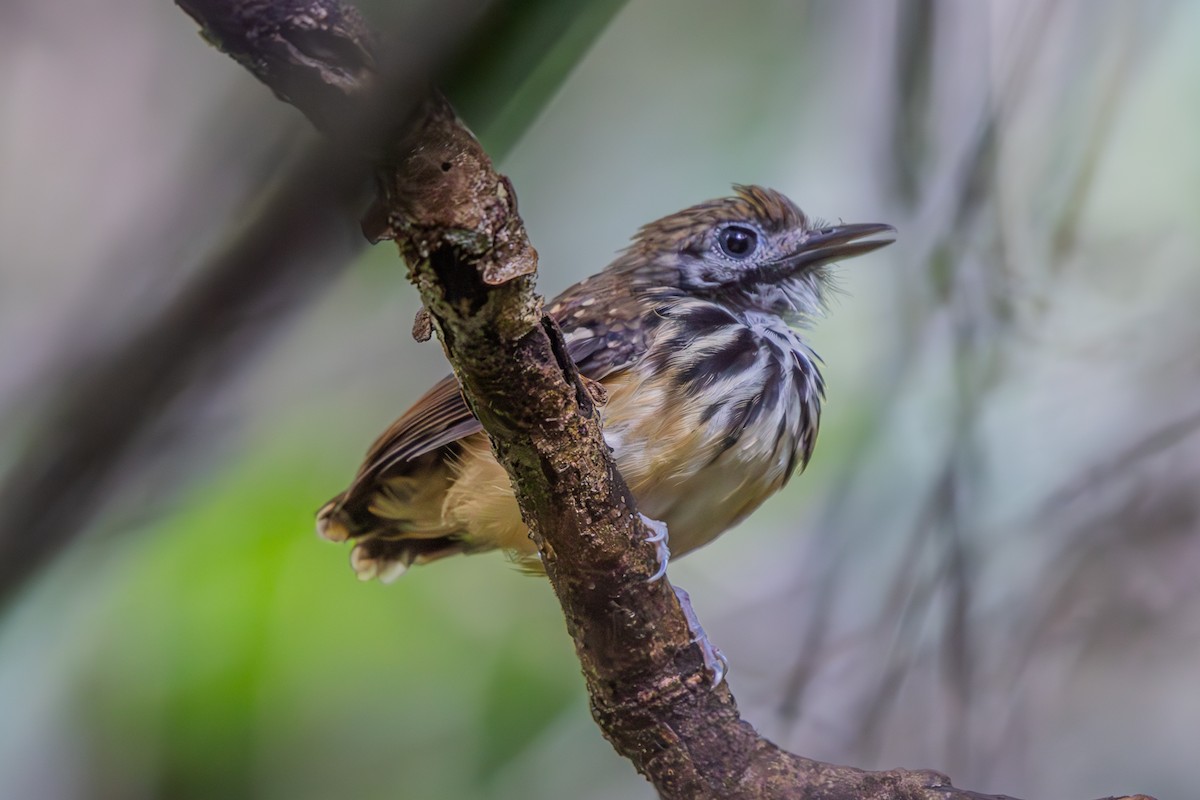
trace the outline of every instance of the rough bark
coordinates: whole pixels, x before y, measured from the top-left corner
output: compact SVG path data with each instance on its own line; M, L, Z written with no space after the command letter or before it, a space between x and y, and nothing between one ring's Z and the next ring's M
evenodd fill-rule
M809 760L779 749L742 720L727 685L712 688L700 654L668 581L647 582L656 568L652 545L601 435L600 398L581 378L533 286L538 258L523 229L513 189L444 100L435 95L402 137L362 150L373 159L380 199L370 226L374 239L395 239L469 403L491 438L494 451L511 476L523 514L535 538L581 662L595 719L608 739L667 798L804 798L837 800L1000 800L998 796L955 789L945 775L928 771L871 772ZM359 41L369 39L361 20L346 4L332 0L294 2L178 0L205 29L205 35L326 130L330 113L370 119L372 115L351 111L356 103L375 103L377 86L355 81ZM344 141L381 142L376 132L338 130ZM352 46L314 47L312 41L339 42L348 35Z

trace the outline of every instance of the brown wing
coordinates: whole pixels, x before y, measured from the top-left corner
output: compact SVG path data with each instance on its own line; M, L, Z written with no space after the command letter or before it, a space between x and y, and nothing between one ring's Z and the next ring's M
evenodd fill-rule
M373 443L355 481L355 486L370 478L380 475L401 462L412 461L429 452L482 430L463 398L457 380L451 375L442 379L397 420Z
M453 375L441 380L375 441L352 484L317 511L317 529L320 534L335 541L355 540L351 560L360 578L395 577L413 563L423 563L471 548L457 527L448 527L442 513L445 495L454 482L454 466L463 449L462 440L478 435L482 429L465 402ZM641 319L639 304L631 298L627 284L602 274L589 280L586 293L581 283L564 293L548 309L564 330L569 354L585 376L597 381L636 364L646 350L648 332L659 320L652 312Z
M451 375L442 379L379 437L372 446L349 493L363 483L377 478L404 462L414 461L424 455L482 430L463 398L456 379ZM570 302L573 290L569 290L548 309L563 328L568 340L567 352L586 378L601 380L634 364L646 350L645 334L631 308L632 303L611 304L606 314L579 314L589 308ZM620 326L613 325L619 318Z

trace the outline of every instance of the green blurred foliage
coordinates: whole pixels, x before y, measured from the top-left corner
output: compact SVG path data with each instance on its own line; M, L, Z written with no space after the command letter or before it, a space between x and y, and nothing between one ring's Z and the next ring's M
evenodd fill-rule
M557 0L513 0L492 3L465 48L465 57L444 80L444 88L462 118L477 132L495 161L505 157L554 95L583 56L627 0L589 0L565 4Z
M176 514L139 532L120 565L102 579L109 589L93 623L104 626L101 640L81 668L73 691L96 750L89 756L96 780L115 797L138 793L122 783L128 775L150 780L151 795L169 797L485 797L491 778L570 707L577 711L584 700L577 662L565 635L547 645L546 632L563 624L546 586L503 567L500 555L468 561L453 583L438 579L444 567L421 570L394 586L358 585L344 562L345 550L297 533L312 529L311 510L296 498L315 497L342 477L335 469L314 469L310 453L278 443L303 439L283 433L270 446L252 450L231 469L193 489ZM381 783L379 764L404 765Z

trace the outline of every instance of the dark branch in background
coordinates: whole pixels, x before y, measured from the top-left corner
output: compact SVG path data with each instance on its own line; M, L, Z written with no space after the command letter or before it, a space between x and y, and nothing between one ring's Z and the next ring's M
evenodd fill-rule
M1179 419L1171 422L1149 433L1105 462L1093 466L1082 475L1054 492L1042 503L1038 516L1047 515L1060 506L1076 501L1087 491L1093 491L1118 477L1127 476L1144 461L1182 444L1200 430L1200 411L1195 411Z
M915 205L922 193L920 184L921 168L927 160L929 142L926 129L931 96L936 14L933 0L904 0L896 6L897 24L896 65L892 95L895 106L890 118L894 129L889 137L892 188L901 202L908 206Z
M84 373L73 377L52 404L0 491L0 603L74 537L103 503L120 465L152 422L187 385L201 366L217 366L218 378L239 365L256 313L269 298L283 308L293 307L327 280L355 252L347 219L363 207L368 173L359 161L346 159L326 147L312 149L289 166L275 185L263 190L260 202L265 210L213 257L210 265L158 313L150 317L104 360L90 364Z
M952 320L954 353L947 371L957 380L949 442L933 478L920 488L924 496L876 620L864 626L865 662L879 667L859 706L864 710L850 737L860 758L871 760L885 741L888 722L909 677L941 667L938 680L948 693L947 757L957 765L966 764L968 753L954 750L979 737L971 732L982 718L968 719L961 697L977 697L989 671L993 676L1001 659L980 657L979 636L970 648L964 617L969 605L978 630L990 629L971 594L982 582L983 562L969 548L983 540L974 520L962 514L954 498L977 497L982 486L972 462L979 420L992 389L1012 376L1025 341L1016 323L1029 321L1029 306L1013 309L1023 292L1021 271L1008 264L1013 252L1027 252L1010 245L995 200L997 137L1044 77L1034 70L1061 4L1046 4L1031 11L1003 77L998 97L985 105L958 172L947 213L928 214L939 193L906 182L909 164L889 163L899 201L923 208L929 243L927 280L900 279L898 297L912 296L912 288L941 288L934 300L906 305L920 315L901 326L881 381L879 419L904 394L921 393L928 386L903 384L892 376L921 374L911 366L940 342L927 334L932 326ZM1078 137L1066 139L1048 161L1070 165L1074 172L1065 195L1055 180L1068 169L1045 176L1058 210L1046 235L1044 274L1060 275L1079 225L1081 211L1127 86L1134 83L1137 48L1146 49L1146 20L1162 26L1164 17L1141 14L1127 20L1118 14L1104 23L1112 38L1093 41L1063 89L1063 102L1078 95L1088 79L1100 86ZM928 61L937 58L939 36L953 32L954 15L937 14L929 20L926 0L908 0L898 11L896 72L898 97L894 101L888 152L926 153L926 142L906 139L926 135L929 120L913 119L912 109L930 109ZM1031 518L1021 521L1012 535L1045 534L1047 513L1069 496L1092 490L1117 474L1128 479L1134 463L1191 431L1196 419L1189 415L1071 482L1067 495L1056 493ZM784 695L783 712L794 721L823 655L840 574L828 569L816 577L821 586L805 627L806 643ZM817 526L824 541L813 549L839 568L855 553L846 542L856 535L845 526L848 486L869 451L860 445L846 462ZM1005 646L1003 652L1031 655L1046 616L1054 615L1059 601L1024 598L1035 628L1028 646ZM1076 555L1066 551L1086 546L1075 536L1038 585L1038 596L1048 597L1045 586L1058 586ZM934 644L921 643L918 633L940 611L941 624ZM1001 761L986 751L969 753L976 768ZM1024 661L1014 668L1008 683L1015 698L1019 690ZM1089 545L1096 540L1098 524L1092 519L1080 527ZM1074 168L1080 140L1086 142L1078 168ZM1145 528L1132 523L1124 529L1139 532Z
M1116 127L1118 112L1132 86L1139 52L1147 47L1153 31L1166 25L1165 15L1125 13L1110 21L1112 25L1128 26L1130 33L1119 38L1121 46L1114 64L1109 69L1106 79L1101 82L1100 96L1094 116L1087 125L1082 161L1065 197L1050 242L1049 265L1060 269L1076 245L1079 226L1101 162Z
M343 147L316 147L287 164L274 181L246 203L250 219L200 265L167 302L141 320L100 359L90 354L80 371L77 354L64 347L54 379L42 388L31 433L0 485L0 606L91 523L98 512L122 489L123 469L144 437L181 401L195 405L237 377L272 333L295 316L366 245L353 229L372 195L369 166L360 153L378 148L427 94L424 76L445 71L452 96L462 96L467 109L500 151L508 148L624 0L582 0L565 11L557 0L460 0L441 4L439 18L399 31L382 48L352 7L293 1L282 3L181 3L206 19L210 37L222 39L255 74L279 77L271 88L290 98ZM490 26L503 25L507 45L481 49L488 32L469 28L482 17ZM529 102L518 109L505 101L516 93ZM263 16L244 16L251 7ZM181 447L176 433L169 446Z
M872 773L810 761L780 750L742 721L727 686L712 688L684 616L667 581L647 582L656 565L629 491L618 474L602 438L599 413L533 287L537 257L525 234L512 188L444 99L433 97L403 139L366 150L377 155L375 174L380 193L373 228L379 236L395 239L471 406L488 432L497 456L512 477L522 511L534 534L581 661L595 718L608 738L668 798L987 798L953 788L937 773L899 771ZM331 87L346 94L335 105L372 93L353 79L361 62L355 50L343 65L341 49L312 47L312 19L358 20L351 10L335 0L278 4L187 1L186 6L216 45L228 49L280 95L297 104L320 103ZM324 126L326 110L307 106L303 112ZM255 43L269 29L271 43L259 54ZM244 30L223 28L231 19Z
M950 369L956 391L949 412L951 437L910 536L905 571L896 575L893 592L906 585L906 602L883 608L879 630L892 629L902 652L895 664L886 659L867 711L858 725L857 738L865 754L881 746L880 732L915 656L907 648L921 622L942 602L938 663L944 678L949 715L945 745L947 761L964 765L970 753L965 749L976 668L967 620L974 601L975 567L967 533L969 521L962 512L963 503L978 483L976 427L989 389L1000 381L1003 365L1000 333L1012 330L1013 317L1006 303L1013 295L1011 285L995 285L1012 279L1012 271L1006 268L1002 248L984 249L979 241L996 236L994 197L1001 125L1027 94L1033 68L1058 5L1038 8L995 99L988 98L958 174L949 224L932 243L928 260L928 280L936 298L950 320L951 337ZM937 564L924 581L916 579L915 567L932 535ZM984 250L972 258L972 249Z
M898 299L906 319L878 386L871 430L863 437L841 471L817 526L823 541L817 551L834 553L828 569L818 578L822 586L819 613L809 616L805 631L806 645L785 687L782 711L793 722L797 719L804 695L823 655L834 594L850 550L843 542L846 534L839 522L855 498L849 486L870 453L866 445L888 427L888 417L896 398L912 390L913 365L926 350L928 329L944 320L911 292L913 286L929 294L937 310L951 316L954 348L962 354L953 360L956 392L953 434L906 538L905 555L894 576L872 638L888 644L877 663L880 671L854 737L860 752L870 758L878 748L885 721L915 655L908 652L914 626L924 620L943 585L953 599L944 630L956 627L962 637L962 611L969 603L969 583L943 565L963 562L961 522L951 501L969 477L971 435L986 381L995 381L995 353L989 351L990 338L978 335L974 303L964 302L966 291L987 281L964 281L960 274L970 252L978 247L995 173L997 134L1002 118L1022 100L1030 84L1029 73L1055 5L1037 9L1039 25L1030 25L1035 34L1022 39L1020 57L1013 59L998 98L985 100L953 179L951 198L926 241L908 245L922 254L913 262L925 271L902 281ZM939 201L938 193L929 191L910 174L910 162L928 152L927 132L932 96L930 64L938 47L939 15L928 0L908 0L897 7L896 79L889 152L892 187L901 203L915 211ZM938 554L943 564L916 586L930 532L937 531L945 552ZM952 671L955 708L960 713L970 671L960 657ZM948 637L943 665L954 663L950 648L966 654L963 640ZM946 729L960 733L963 719L956 718ZM994 291L988 299L1008 297L1008 291ZM966 740L957 734L950 746ZM988 303L997 318L1003 312Z

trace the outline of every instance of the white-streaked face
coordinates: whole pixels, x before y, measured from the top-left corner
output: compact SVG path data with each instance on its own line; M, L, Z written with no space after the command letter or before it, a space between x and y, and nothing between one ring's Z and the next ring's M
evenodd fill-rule
M613 267L625 272L650 293L662 291L711 300L736 311L756 311L777 315L791 324L800 324L822 313L832 262L870 252L891 242L894 231L890 226L877 224L826 225L807 216L796 204L779 192L759 186L737 186L736 195L696 205L643 227L632 245Z
M846 225L808 228L808 220L801 216L796 226L772 230L753 218L718 223L698 239L688 243L676 257L681 289L692 295L711 298L735 308L775 314L794 324L822 314L834 260L852 257L886 245L891 238L863 238L890 232L890 227L879 225Z

